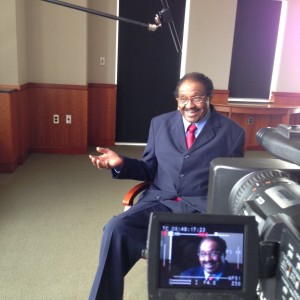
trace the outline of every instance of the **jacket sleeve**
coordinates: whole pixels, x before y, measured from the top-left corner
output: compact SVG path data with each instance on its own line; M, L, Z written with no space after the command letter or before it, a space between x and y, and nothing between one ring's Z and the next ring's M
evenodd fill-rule
M153 121L151 121L148 138L147 145L144 152L143 157L141 160L133 158L124 157L124 162L123 166L119 172L112 171L113 178L120 179L128 179L144 181L148 181L152 182L155 176L157 169L157 160L155 154L154 135L153 130L154 126L153 125Z

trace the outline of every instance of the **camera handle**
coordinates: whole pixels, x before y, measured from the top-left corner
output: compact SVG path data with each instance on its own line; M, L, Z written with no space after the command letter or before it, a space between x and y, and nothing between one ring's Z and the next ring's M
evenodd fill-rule
M261 241L259 246L260 250L259 261L259 278L262 278L261 279L274 277L276 272L278 259L279 245L279 243L275 242L265 241Z

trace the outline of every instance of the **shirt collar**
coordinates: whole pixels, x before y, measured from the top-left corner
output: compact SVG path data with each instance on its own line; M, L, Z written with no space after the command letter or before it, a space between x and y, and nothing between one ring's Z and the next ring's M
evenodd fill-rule
M219 280L221 277L223 273L223 270L220 271L216 273L210 274L204 270L205 279L207 280L209 277L213 275L213 276L215 280Z
M195 123L194 123L197 127L197 129L195 133L196 137L198 135L204 126L209 117L211 113L210 108L209 108L206 114L199 122ZM187 130L190 124L193 124L189 122L182 116L185 132L187 132Z
M221 277L224 271L225 264L222 264L222 265L218 272L216 273L211 274L204 270L205 279L207 279L211 276L213 275L215 279L215 280L219 280Z

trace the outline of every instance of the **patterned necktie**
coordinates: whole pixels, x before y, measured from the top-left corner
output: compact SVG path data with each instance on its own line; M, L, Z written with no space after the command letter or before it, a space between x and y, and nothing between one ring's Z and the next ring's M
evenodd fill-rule
M197 128L198 127L194 124L190 124L192 125L189 125L187 132L186 139L186 143L188 150L191 147L195 139L195 132Z

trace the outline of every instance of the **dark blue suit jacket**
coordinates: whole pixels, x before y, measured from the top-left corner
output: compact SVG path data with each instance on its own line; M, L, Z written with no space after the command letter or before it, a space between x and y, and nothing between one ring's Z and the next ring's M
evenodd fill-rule
M220 287L232 287L237 285L232 285L232 283L241 282L242 282L242 272L238 270L231 267L229 263L225 260L221 277L217 280L216 281L216 285ZM205 277L204 270L202 266L197 266L184 271L180 274L182 276L187 278L191 277L195 280L196 278L198 282L196 283L199 285L206 285L206 284L210 285L209 280L205 280Z
M208 188L208 178L210 162L215 158L220 157L242 157L244 153L245 132L243 128L233 121L221 115L210 104L211 114L204 127L192 146L188 151L185 140L185 134L182 116L179 111L170 112L156 117L152 119L150 127L148 140L142 160L124 157L124 164L119 174L113 173L114 177L120 179L131 179L152 182L150 188L144 192L139 201L159 201L175 212L185 212L206 211L206 200ZM182 206L173 200L178 197L182 198Z

